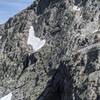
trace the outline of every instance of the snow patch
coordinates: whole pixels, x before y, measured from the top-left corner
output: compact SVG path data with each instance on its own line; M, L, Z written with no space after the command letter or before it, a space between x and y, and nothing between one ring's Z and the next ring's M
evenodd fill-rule
M3 36L0 36L0 40L2 37Z
M73 8L74 11L80 11L80 8L79 7L74 5Z
M12 93L9 93L9 94L1 98L0 99L1 100L11 100L12 96Z
M35 36L35 32L33 26L30 26L28 39L27 42L27 44L32 46L32 47L35 52L42 48L45 44L46 40L44 40L46 39L42 40L39 38Z

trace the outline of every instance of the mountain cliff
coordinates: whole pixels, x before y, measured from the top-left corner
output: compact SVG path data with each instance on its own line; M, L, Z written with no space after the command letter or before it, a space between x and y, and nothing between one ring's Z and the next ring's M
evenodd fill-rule
M0 98L12 92L12 100L100 100L100 0L36 0L34 3L19 13L12 17L4 24L0 26Z

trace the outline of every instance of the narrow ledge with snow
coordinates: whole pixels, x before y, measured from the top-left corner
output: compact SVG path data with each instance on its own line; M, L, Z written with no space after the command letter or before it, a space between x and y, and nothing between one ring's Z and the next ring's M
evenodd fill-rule
M35 52L39 50L40 49L45 45L46 41L45 39L41 40L41 39L35 36L35 32L33 26L30 26L28 39L27 42L27 44L32 46L32 47Z

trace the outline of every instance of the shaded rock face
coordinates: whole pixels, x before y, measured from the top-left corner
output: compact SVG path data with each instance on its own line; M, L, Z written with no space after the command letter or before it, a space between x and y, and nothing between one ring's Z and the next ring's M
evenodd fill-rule
M18 14L8 20L4 25L0 25L0 34L2 37L0 40L0 97L12 92L13 96L12 95L12 100L99 100L100 98L100 43L99 45L100 39L100 1L98 0L37 0L31 5L27 8ZM30 26L34 26L35 35L40 38L46 40L45 45L39 50L35 53L31 46L27 44L29 33ZM76 9L73 8L76 7Z
M73 66L71 65L66 66L65 62L61 62L59 66L51 80L49 81L47 86L43 93L42 92L42 96L41 94L40 97L36 100L52 100L50 99L55 100L68 100L66 99L71 100L72 100L73 85L72 84L73 82L70 71L71 68L69 68Z

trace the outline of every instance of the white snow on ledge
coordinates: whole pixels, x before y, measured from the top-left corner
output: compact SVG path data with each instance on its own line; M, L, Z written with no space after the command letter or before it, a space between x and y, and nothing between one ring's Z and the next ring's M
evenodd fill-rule
M12 96L12 93L9 93L9 94L1 98L0 99L1 100L11 100Z
M80 11L80 8L79 7L74 5L73 8L74 11Z
M32 46L32 47L35 52L42 48L45 44L46 40L42 40L39 38L35 36L35 32L33 26L30 26L28 39L27 42L27 44Z

